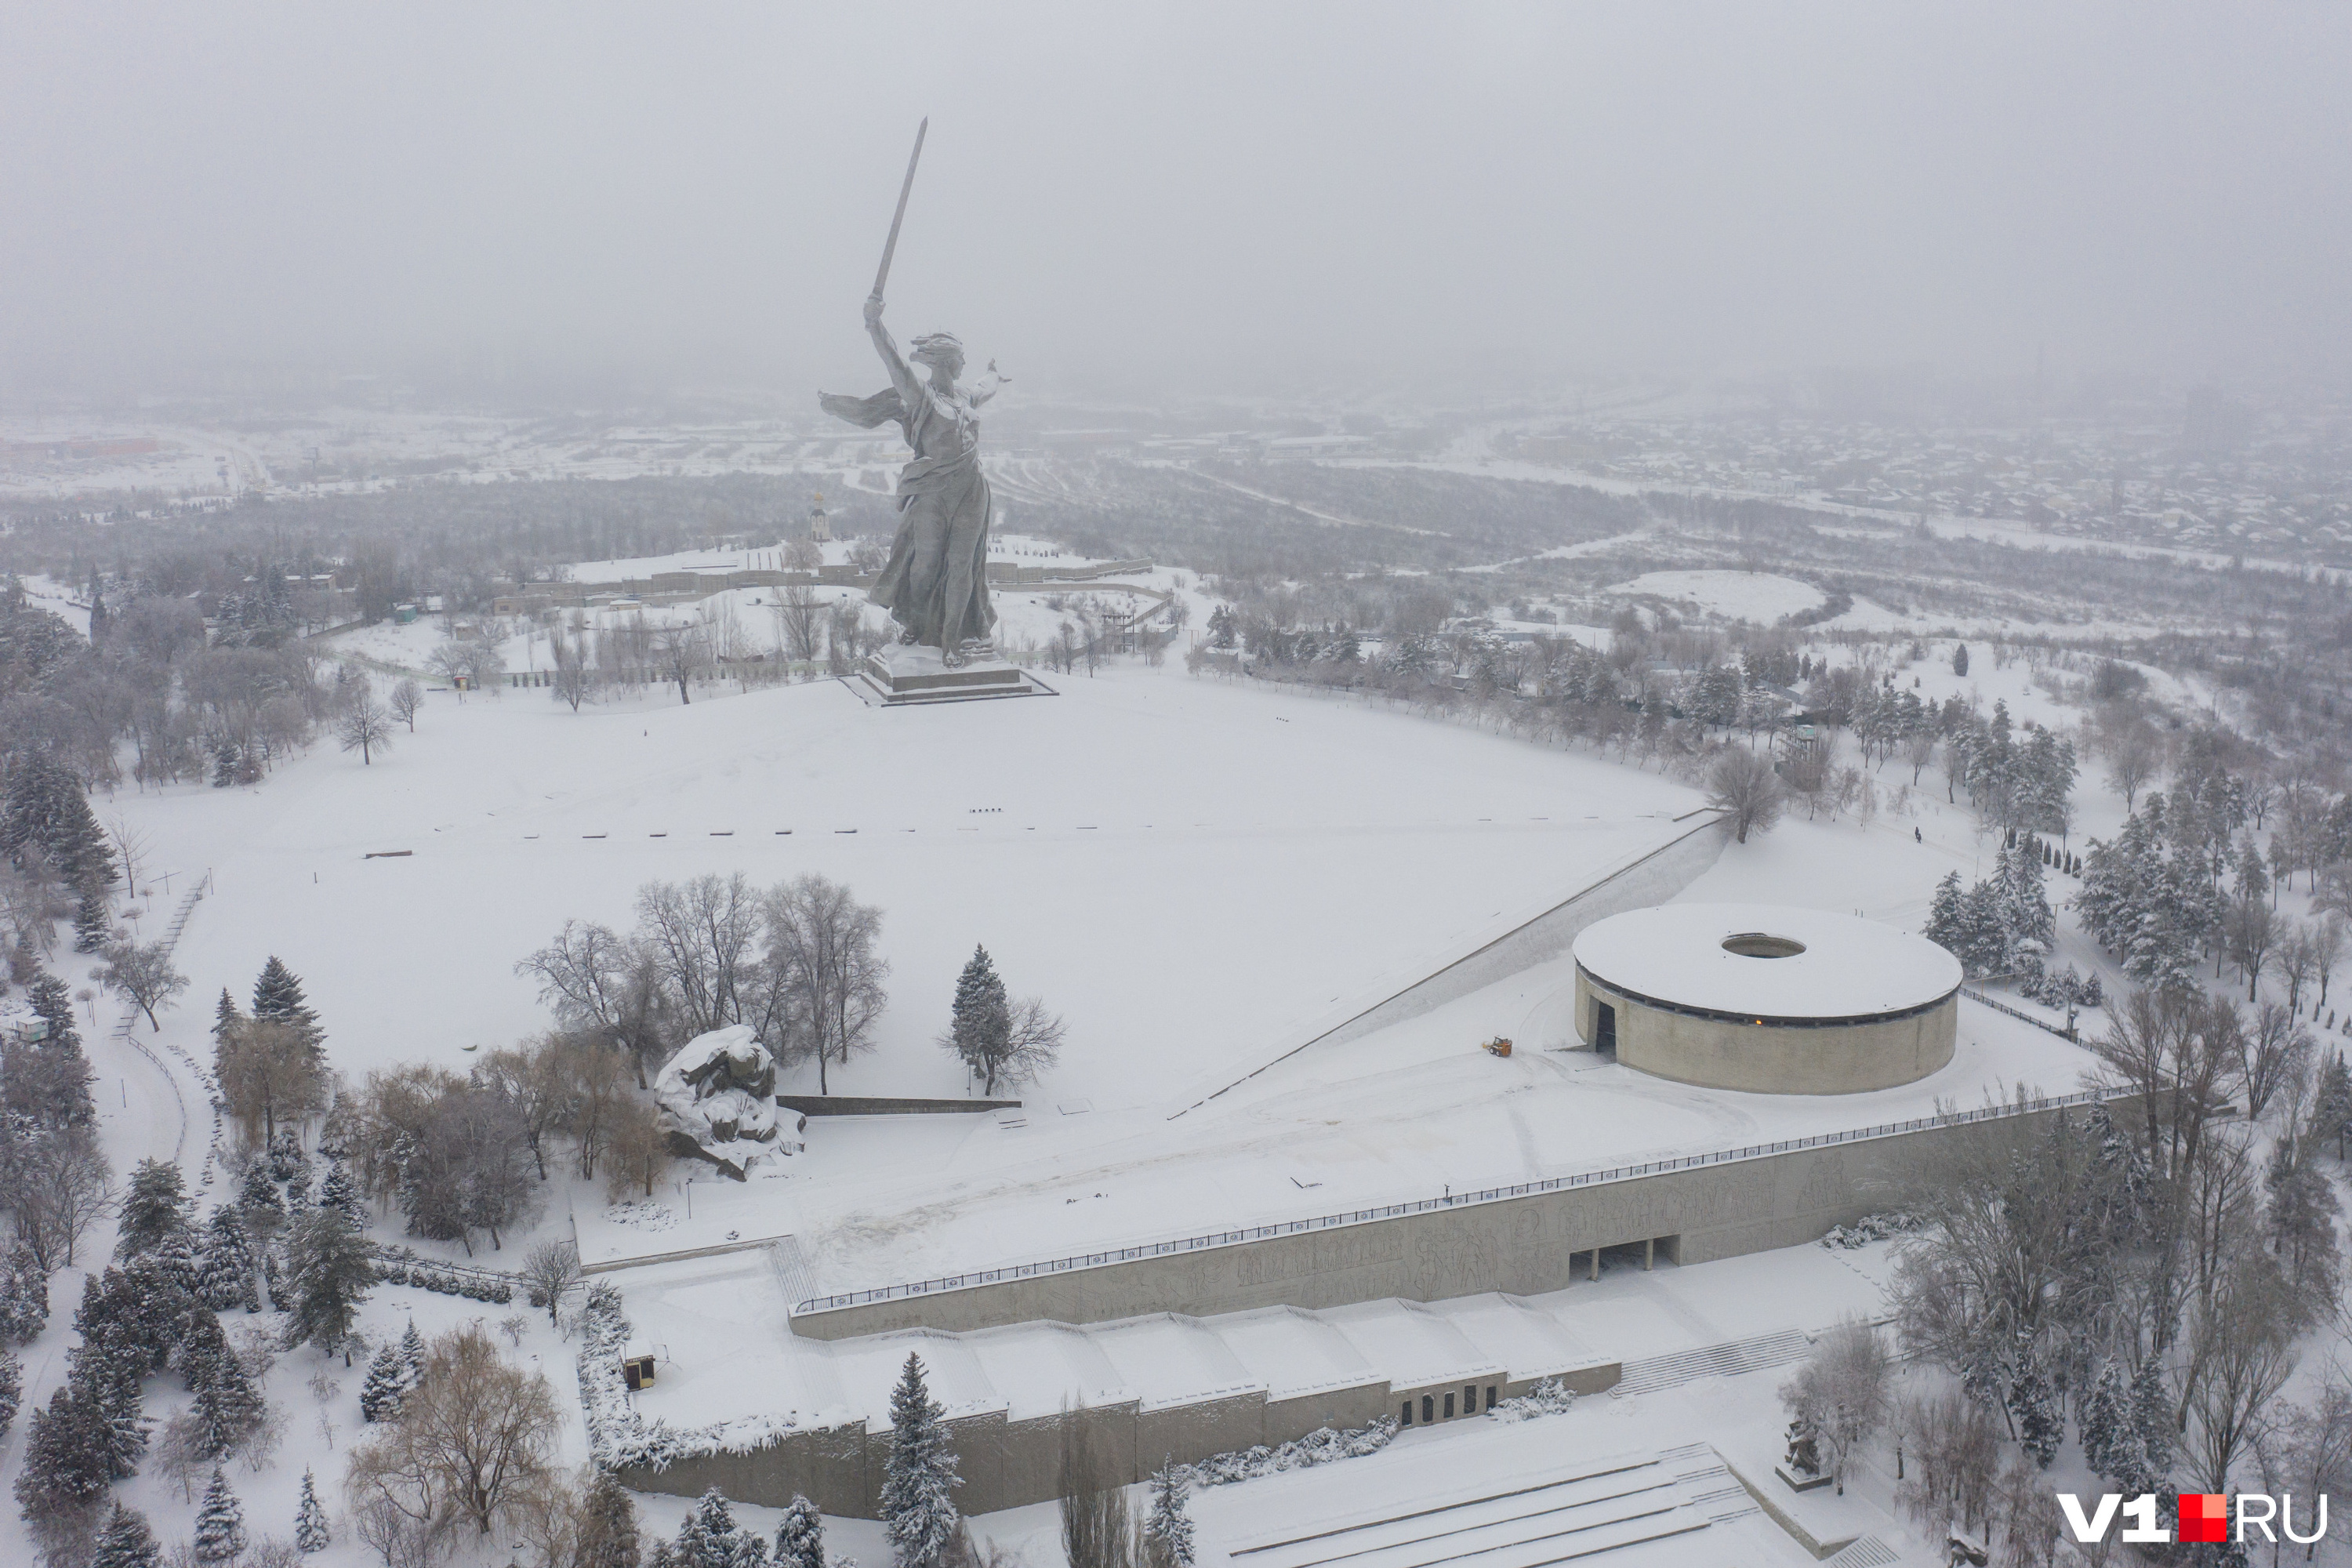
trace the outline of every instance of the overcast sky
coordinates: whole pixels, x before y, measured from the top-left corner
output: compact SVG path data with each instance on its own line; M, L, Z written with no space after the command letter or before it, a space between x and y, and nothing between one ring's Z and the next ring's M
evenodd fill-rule
M859 320L918 118L932 122L888 296L901 334L943 327L1043 386L1251 392L1371 383L1519 390L1596 373L1920 362L1977 371L2120 364L2190 374L2340 368L2352 338L2346 244L2352 216L2352 25L2340 6L1237 5L928 7L839 2L814 5L11 5L0 14L0 346L16 385L135 382L234 363L397 371L489 356L624 379L873 389Z

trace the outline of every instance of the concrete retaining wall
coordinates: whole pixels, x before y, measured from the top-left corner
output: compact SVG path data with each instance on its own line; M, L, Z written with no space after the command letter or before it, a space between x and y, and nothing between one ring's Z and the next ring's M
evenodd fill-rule
M1684 889L1717 860L1729 834L1721 819L1711 816L1690 826L1677 837L1502 934L1440 962L1433 970L1370 1005L1326 1026L1309 1024L1307 1037L1279 1043L1273 1055L1252 1070L1202 1095L1188 1110L1216 1098L1277 1064L1314 1046L1344 1043L1425 1013L1569 952L1577 935L1587 926L1605 917L1664 902Z
M1263 1390L1148 1410L1135 1401L1016 1420L999 1408L949 1421L964 1485L956 1493L958 1507L968 1515L1048 1501L1056 1496L1064 1423L1072 1417L1087 1423L1089 1446L1123 1481L1141 1482L1166 1462L1189 1463L1258 1446L1294 1440L1323 1427L1359 1430L1426 1392L1440 1401L1459 1384L1411 1388L1381 1380L1270 1402ZM876 1518L891 1435L887 1424L871 1429L856 1425L789 1434L754 1450L681 1460L663 1468L625 1467L618 1477L631 1489L695 1497L715 1485L732 1500L782 1508L796 1495L807 1497L830 1517ZM1579 1394L1600 1394L1618 1383L1622 1368L1612 1362L1570 1371L1559 1380ZM1507 1400L1528 1394L1537 1379L1507 1375L1479 1379Z
M2013 1130L2021 1119L2004 1118L1825 1146L1202 1249L795 1315L791 1329L805 1338L838 1339L913 1328L968 1330L1034 1321L1103 1322L1167 1311L1202 1316L1280 1305L1325 1308L1390 1298L1431 1300L1496 1291L1532 1295L1568 1288L1577 1278L1576 1252L1675 1237L1669 1255L1687 1264L1801 1244L1888 1204L1905 1172L1943 1141L1985 1137L1989 1129Z
M1719 818L1696 822L1679 837L1472 952L1451 962L1308 1044L1341 1044L1430 1011L1538 964L1566 955L1580 931L1602 918L1662 903L1680 893L1717 860L1729 833Z
M868 1098L779 1094L775 1097L778 1105L809 1116L973 1113L1022 1108L1024 1101L1017 1100Z

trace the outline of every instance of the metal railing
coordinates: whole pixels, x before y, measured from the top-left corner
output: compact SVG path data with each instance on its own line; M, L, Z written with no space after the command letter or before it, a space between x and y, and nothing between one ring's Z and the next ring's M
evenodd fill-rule
M1823 1147L2041 1112L2123 1097L2132 1091L2113 1088L2033 1100L1688 1156L1611 1168L1406 1203L1332 1214L1307 1219L1212 1233L805 1300L793 1304L791 1314L798 1316L1009 1282L1519 1198Z

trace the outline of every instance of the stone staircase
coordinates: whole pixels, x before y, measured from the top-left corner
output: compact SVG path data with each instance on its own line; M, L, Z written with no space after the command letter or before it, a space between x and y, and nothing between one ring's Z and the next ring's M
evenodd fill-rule
M1633 1395L1682 1385L1704 1377L1734 1375L1786 1365L1804 1358L1812 1342L1803 1331L1790 1329L1747 1340L1726 1342L1624 1363L1620 1382L1611 1390L1612 1396Z
M1433 1568L1460 1563L1481 1568L1535 1568L1606 1556L1647 1544L1701 1533L1720 1523L1757 1512L1755 1505L1709 1447L1698 1444L1658 1453L1622 1455L1554 1480L1423 1508L1384 1514L1306 1534L1277 1538L1238 1547L1225 1560L1237 1568Z

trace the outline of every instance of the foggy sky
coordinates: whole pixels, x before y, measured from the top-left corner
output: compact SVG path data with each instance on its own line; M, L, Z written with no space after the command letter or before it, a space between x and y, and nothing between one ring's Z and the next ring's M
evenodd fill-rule
M1245 392L1349 386L1535 389L1588 374L1924 361L1970 372L2121 364L2194 374L2342 368L2352 339L2345 267L2352 216L2352 30L2336 6L1433 5L923 5L11 6L0 25L0 378L12 386L128 385L236 365L387 372L484 362L594 377L870 391L880 383L858 321L918 118L932 123L889 294L900 335L945 327L1038 388Z

